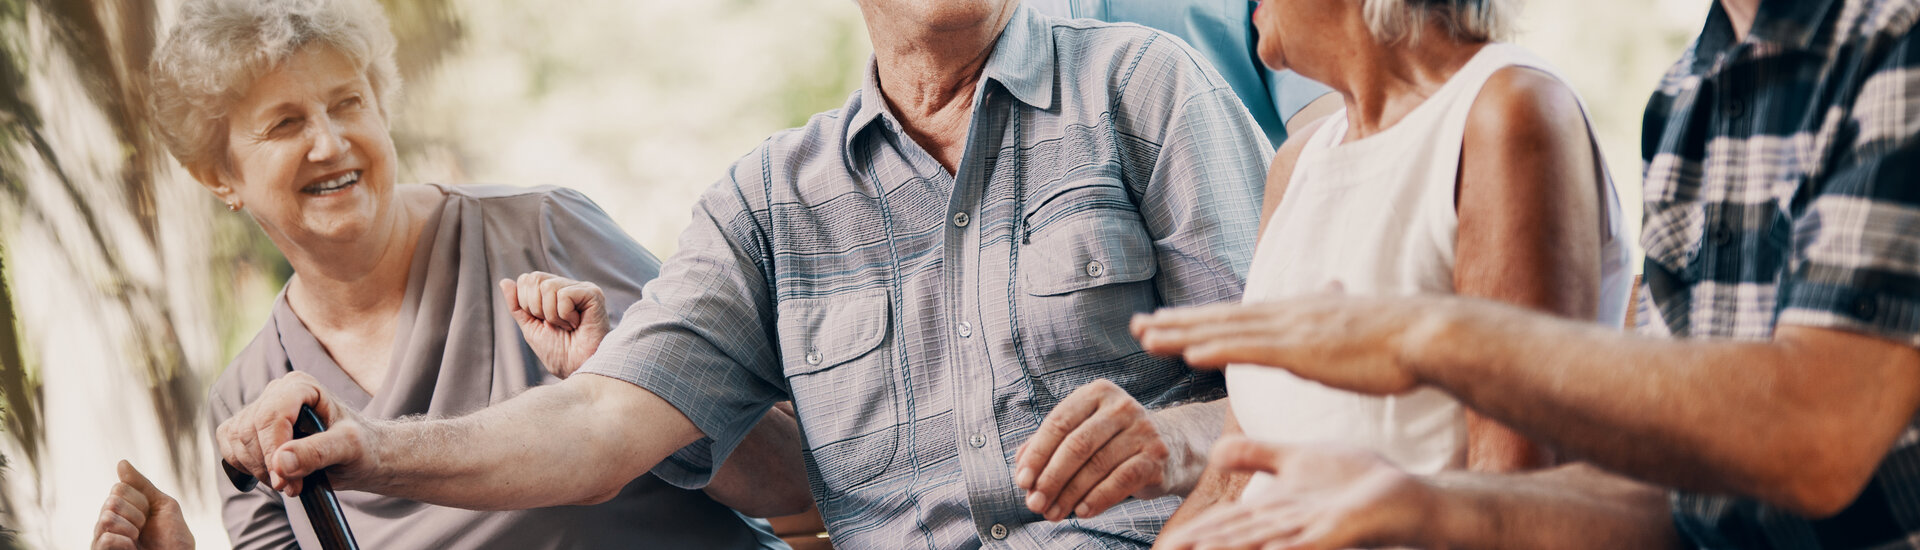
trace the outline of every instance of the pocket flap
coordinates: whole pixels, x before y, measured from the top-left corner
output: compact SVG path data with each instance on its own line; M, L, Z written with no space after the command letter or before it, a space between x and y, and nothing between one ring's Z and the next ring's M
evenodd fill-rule
M1108 284L1135 282L1152 278L1158 270L1152 243L1136 212L1117 210L1102 210L1081 214L1048 226L1042 234L1035 235L1031 244L1024 246L1020 258L1023 285L1028 293L1037 296L1052 296Z
M887 288L875 288L840 296L785 301L779 307L779 319L782 360L789 375L801 375L828 369L860 357L877 348L885 339L888 330L890 303Z

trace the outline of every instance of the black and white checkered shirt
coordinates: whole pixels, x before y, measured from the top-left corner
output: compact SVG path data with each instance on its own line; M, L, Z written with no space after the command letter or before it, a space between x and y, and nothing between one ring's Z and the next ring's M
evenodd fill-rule
M1701 36L1665 78L1646 110L1643 151L1646 163L1644 247L1647 255L1640 330L1671 337L1764 340L1781 324L1851 330L1920 346L1920 45L1907 35L1920 13L1920 0L1765 0L1746 39L1736 41L1727 17L1716 2ZM1920 425L1909 425L1857 500L1837 516L1814 522L1753 500L1682 493L1672 499L1677 526L1694 543L1707 548L1920 548Z

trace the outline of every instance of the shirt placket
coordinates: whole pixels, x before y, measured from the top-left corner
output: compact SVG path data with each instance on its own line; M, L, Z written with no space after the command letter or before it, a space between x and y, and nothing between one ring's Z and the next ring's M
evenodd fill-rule
M956 442L974 526L981 542L988 547L1010 547L1017 538L1018 500L993 407L997 373L988 350L991 342L1010 337L983 330L990 325L983 317L991 307L1006 308L1004 303L983 303L983 288L1005 288L1011 273L990 273L982 266L986 227L1003 232L1006 224L988 222L982 206L989 194L990 153L1006 145L976 132L955 184L947 227L947 258L958 261L957 271L950 267L947 278L949 302L958 306L951 310L952 374L956 420ZM1007 118L1001 97L988 97L975 117ZM1000 119L976 122L976 128L1005 128ZM1018 132L1006 132L1001 139L1018 140Z

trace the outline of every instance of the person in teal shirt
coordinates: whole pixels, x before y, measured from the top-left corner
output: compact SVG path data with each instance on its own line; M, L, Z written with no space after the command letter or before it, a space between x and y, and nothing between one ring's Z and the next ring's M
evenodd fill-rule
M1338 109L1341 101L1326 86L1289 71L1274 71L1265 67L1254 52L1259 37L1251 22L1251 14L1259 2L1244 0L1027 0L1027 4L1046 14L1063 17L1138 24L1175 35L1206 56L1239 97L1274 148L1285 142L1290 127L1315 120Z

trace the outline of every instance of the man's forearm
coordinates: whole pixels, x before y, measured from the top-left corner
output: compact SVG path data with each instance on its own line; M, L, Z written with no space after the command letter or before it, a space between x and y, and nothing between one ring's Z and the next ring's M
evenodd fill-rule
M658 396L625 382L595 375L580 375L554 385L535 388L498 405L459 418L435 420L405 420L383 423L374 430L372 492L454 507L483 510L501 510L604 502L675 450L696 440L701 434L687 418Z
M1657 549L1682 547L1669 515L1665 490L1615 476L1582 463L1525 474L1504 475L1449 471L1426 479L1437 502L1432 508L1439 516L1429 530L1438 540L1427 541L1430 547L1482 549L1486 550L1551 548L1575 550L1629 548Z
M1477 411L1568 454L1641 478L1673 486L1752 495L1803 513L1831 513L1850 500L1913 412L1916 396L1911 350L1864 337L1811 329L1782 330L1773 342L1679 341L1636 337L1588 324L1552 319L1482 302L1466 302L1450 313L1429 334L1409 336L1402 359L1422 382L1444 388Z

